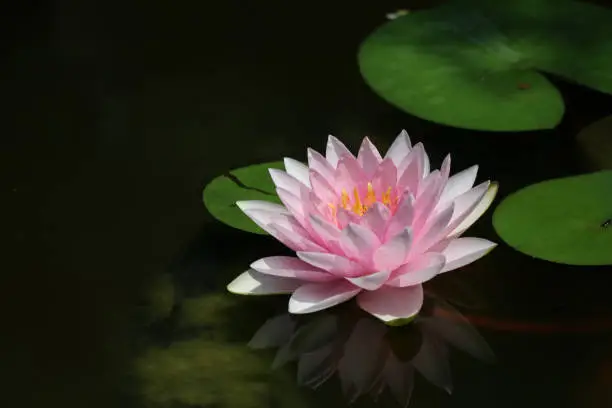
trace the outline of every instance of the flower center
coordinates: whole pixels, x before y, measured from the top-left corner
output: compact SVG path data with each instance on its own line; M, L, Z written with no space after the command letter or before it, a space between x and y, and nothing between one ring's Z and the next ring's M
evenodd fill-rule
M352 199L347 191L343 189L340 198L337 203L329 203L328 205L331 210L332 220L337 221L337 215L338 207L350 211L359 216L363 216L376 202L380 202L390 208L393 213L399 201L399 197L392 197L392 187L389 187L384 193L377 195L373 187L372 183L368 183L367 188L367 193L362 197L360 196L358 188L356 186L353 190Z

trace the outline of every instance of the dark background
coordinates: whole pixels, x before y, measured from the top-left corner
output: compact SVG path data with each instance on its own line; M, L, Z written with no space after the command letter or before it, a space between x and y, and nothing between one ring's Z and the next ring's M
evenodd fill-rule
M1 119L0 188L2 247L0 297L2 304L0 407L119 407L115 389L130 359L130 320L136 294L148 277L166 270L197 236L210 232L220 243L213 251L240 252L241 233L215 223L201 204L201 190L209 180L228 169L287 156L304 159L306 145L322 151L328 132L341 137L353 149L366 134L384 149L404 127L415 141L424 141L435 166L449 150L456 170L480 162L480 177L501 180L500 197L531 182L581 171L570 139L580 128L612 111L611 97L560 82L567 104L567 115L559 128L551 131L497 134L448 128L414 118L393 108L369 90L360 77L356 62L357 47L367 34L386 19L384 14L399 8L420 6L396 2L249 2L60 0L16 2L2 5Z

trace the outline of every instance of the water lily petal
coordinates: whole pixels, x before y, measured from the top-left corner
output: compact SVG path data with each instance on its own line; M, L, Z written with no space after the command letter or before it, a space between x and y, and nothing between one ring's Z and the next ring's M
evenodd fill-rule
M316 283L306 284L298 288L291 297L289 303L289 313L300 314L311 313L325 309L346 301L357 295L362 289L353 285L349 281L342 281L327 283Z
M382 158L379 152L369 139L367 136L363 140L358 153L357 159L360 165L363 169L366 175L370 179L375 172L382 160Z
M412 231L410 227L406 227L402 231L378 248L373 256L374 265L373 265L376 270L394 270L404 263L409 253L412 242Z
M297 196L293 194L289 191L282 188L276 188L276 191L281 201L293 216L304 228L306 224L305 221L306 220L305 215L304 202Z
M365 291L359 294L357 298L358 305L365 311L371 314L381 320L388 323L400 319L406 319L415 316L420 310L422 306L424 297L421 284L402 288L385 286L375 291Z
M490 182L486 181L458 196L453 200L455 211L449 223L447 230L447 235L457 228L474 210L480 203L490 187Z
M338 200L338 196L335 190L326 180L321 174L315 171L311 170L309 174L312 190L315 194L322 202L329 203L334 203Z
M428 155L424 148L423 151L423 177L425 177L430 174L430 160Z
M395 165L391 159L385 159L378 167L372 179L372 183L374 190L378 196L377 198L381 199L383 194L390 188L394 190L397 184L397 169Z
M365 270L361 265L342 256L329 253L297 251L297 256L302 260L316 267L327 271L337 276L344 277L356 277L364 274Z
M323 218L323 217L314 214L309 217L310 224L314 231L322 240L326 242L333 241L339 241L341 233L341 230L334 225Z
M435 244L442 239L446 237L446 233L454 212L454 204L452 201L449 205L441 211L430 218L425 224L421 232L420 230L421 235L415 240L415 244L411 250L410 256L423 253L427 251Z
M440 273L445 264L445 258L443 255L436 253L426 253L416 258L408 263L393 271L392 276L386 284L390 286L400 287L404 287L422 284L423 283L433 278Z
M243 201L235 203L242 210L244 214L257 224L262 229L269 233L269 225L275 220L280 219L293 218L290 212L283 206L277 205L279 204L268 203L270 206L263 205L264 202L255 203L254 201ZM272 210L264 209L257 209L258 207L263 208L269 208Z
M398 189L403 190L401 191L407 190L416 195L423 176L423 151L424 149L422 144L418 142L403 161L398 168Z
M346 210L342 208L337 208L336 213L336 219L339 229L343 229L350 223L358 223L360 218L356 214L351 211Z
M383 270L368 275L364 275L359 277L349 278L345 278L350 282L356 286L369 291L376 290L380 288L388 279L391 273L391 270Z
M481 200L476 206L453 231L450 232L449 235L454 236L459 236L475 223L484 213L488 209L495 197L497 193L498 189L498 184L494 182L490 184L490 185L487 191Z
M334 176L335 168L327 161L323 155L313 149L309 148L307 150L308 165L311 171L314 171L318 173L331 185L334 181Z
M415 210L415 214L413 223L413 227L415 234L419 234L420 230L426 223L426 222L433 213L444 185L444 175L437 170L435 170L425 179L419 188L419 192L414 205Z
M354 157L344 156L338 163L335 174L335 179L333 187L339 196L345 190L353 200L352 193L355 187L361 192L364 191L368 181L366 176L360 165Z
M342 231L339 243L345 255L349 258L358 260L364 263L370 259L374 250L376 250L380 245L380 241L374 232L363 226L353 223L349 223Z
M442 193L440 200L441 203L450 202L460 195L466 192L472 188L476 179L478 169L478 165L474 165L457 173L450 177Z
M264 211L268 212L270 216L274 216L278 214L289 214L289 212L284 206L274 203L266 201L260 200L248 200L246 201L237 201L236 204L243 212L249 211L251 210Z
M285 168L287 173L305 185L305 186L310 187L309 175L309 171L308 167L304 164L296 160L289 158L284 158L284 162Z
M345 145L339 140L335 137L329 134L326 149L326 159L334 169L337 167L339 161L344 157L354 157Z
M445 272L453 270L473 262L482 257L492 250L497 244L486 239L469 237L463 237L452 240L442 253L446 259L446 264L441 272Z
M369 208L365 215L363 215L359 221L360 224L374 232L381 241L385 239L385 233L387 228L387 224L391 217L391 212L387 206L377 201L371 208Z
M235 294L254 295L259 295L280 294L291 293L303 284L300 280L285 278L263 274L253 270L247 270L232 281L227 287L228 291Z
M414 196L407 194L403 198L389 222L386 234L386 241L399 233L408 226L411 226L414 218Z
M250 267L258 272L265 274L270 275L288 278L293 278L305 281L322 282L326 282L338 279L337 277L325 271L319 269L295 257L281 256L273 256L260 259L251 264Z
M301 182L294 177L283 171L279 169L270 168L269 173L273 182L277 188L281 188L288 191L292 194L299 197L302 189L308 188Z
M272 223L266 225L264 229L274 237L289 248L295 251L301 251L324 252L325 249L313 241L306 230L302 227L292 218L280 219L280 217L275 219Z
M402 130L396 138L386 153L385 158L390 158L398 168L402 162L408 155L412 149L412 145L408 134L406 130Z

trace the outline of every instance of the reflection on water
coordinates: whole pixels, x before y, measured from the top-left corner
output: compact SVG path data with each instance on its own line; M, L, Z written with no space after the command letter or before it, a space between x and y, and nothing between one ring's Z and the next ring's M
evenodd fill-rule
M341 383L343 392L351 403L364 394L370 394L375 400L386 388L403 408L409 404L413 389L416 372L436 386L451 393L453 386L449 361L450 345L460 349L478 359L488 362L494 361L494 354L485 341L463 316L449 304L437 297L428 296L426 310L411 324L401 327L390 327L360 311L352 304L308 317L285 314L270 318L256 333L248 345L254 349L278 348L272 366L278 368L292 361L297 361L297 381L300 386L317 388L337 373Z

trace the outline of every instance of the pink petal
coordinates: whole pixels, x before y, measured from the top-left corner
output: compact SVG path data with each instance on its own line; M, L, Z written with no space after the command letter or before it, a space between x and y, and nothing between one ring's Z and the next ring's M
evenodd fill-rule
M305 185L305 186L310 187L309 176L309 171L308 167L304 164L300 162L290 158L285 158L284 161L285 168L287 173Z
M266 232L270 233L268 225L269 226L272 221L280 217L292 217L291 213L283 206L276 204L263 201L240 201L235 204L242 210L244 214L248 217Z
M422 160L423 166L423 170L422 175L423 173L423 177L425 177L430 174L430 160L424 148L423 147Z
M338 195L345 191L350 195L351 199L353 199L352 194L354 187L361 191L367 183L367 178L356 159L351 156L344 156L338 163L335 174L335 179L334 184L335 190Z
M486 181L462 194L457 197L453 200L455 209L455 211L447 228L447 235L453 231L458 226L470 215L482 200L489 188L491 182Z
M290 293L304 284L299 280L262 274L254 270L249 270L236 277L227 287L228 291L235 294L256 295L281 294Z
M481 238L463 237L452 240L442 253L446 259L446 264L441 272L447 272L459 268L475 261L482 257L491 251L498 244Z
M372 179L372 183L374 190L379 196L379 198L387 191L389 187L395 189L397 182L397 169L391 159L385 159L380 165L377 169Z
M440 196L438 196L438 200L441 195L443 190L447 183L449 179L451 164L451 157L449 153L444 159L440 168L441 180L442 178L443 185L440 192Z
M289 278L293 278L305 281L326 282L338 279L337 277L319 269L297 258L284 256L274 256L260 259L251 264L251 268L263 274Z
M336 216L339 229L343 229L350 223L358 223L360 219L356 214L351 211L346 210L342 208L337 208Z
M415 234L420 234L420 231L433 212L439 199L443 186L443 175L436 170L429 175L424 181L414 204L415 210L415 214L413 224Z
M324 241L339 241L341 233L340 229L320 216L316 215L309 216L310 224L317 235Z
M350 282L355 285L363 289L371 291L379 289L388 279L391 273L391 270L383 270L368 275L364 275L359 277L349 278L345 278Z
M364 274L365 270L361 265L342 256L330 253L297 251L297 256L302 260L318 268L329 272L337 276L344 277L356 277Z
M374 267L377 270L393 270L395 269L404 263L408 255L412 241L412 232L409 226L404 229L404 230L392 238L380 247L373 255Z
M450 202L460 195L466 192L472 188L476 179L478 169L478 165L474 165L457 173L450 177L442 193L440 200L441 203Z
M341 232L335 225L327 221L321 217L314 214L310 216L309 220L313 235L316 235L321 243L332 253L342 255L344 254L339 244Z
M358 305L365 311L371 314L381 320L388 323L400 319L405 319L413 317L419 312L422 306L424 297L423 290L421 285L400 288L385 286L376 291L366 291L359 294L357 298Z
M316 312L336 305L351 299L362 290L347 281L339 281L328 283L316 283L306 284L298 288L291 297L289 303L289 313L302 314Z
M304 201L305 210L307 214L315 214L325 218L326 219L331 219L331 208L329 207L329 203L321 201L312 190L310 190L301 196L302 201Z
M426 252L435 244L442 239L446 237L447 228L454 212L454 203L450 203L447 207L431 218L427 221L420 235L417 239L411 251L410 256Z
M295 251L326 251L321 246L313 242L308 232L292 217L276 217L272 222L264 226L267 232L289 248Z
M276 191L281 201L289 211L302 226L305 226L305 216L304 203L301 199L290 192L282 188L277 188Z
M388 225L388 228L386 232L386 239L389 239L401 232L405 228L412 225L414 217L414 199L412 195L406 194L403 198L391 219Z
M398 189L402 190L407 190L416 195L423 176L423 147L421 143L418 143L403 161L398 168Z
M390 286L399 287L404 287L422 284L423 283L433 278L440 273L445 264L445 258L443 255L435 253L426 253L410 262L393 271L392 277L386 284Z
M244 212L252 210L263 211L267 212L271 217L280 214L289 214L289 212L286 208L281 205L261 200L251 200L247 201L239 201L235 204Z
M375 172L382 160L382 158L379 152L369 139L367 136L363 140L359 150L357 159L360 165L363 169L367 178L371 178Z
M344 157L354 157L344 144L335 137L329 134L326 150L326 159L334 169L337 167L339 161Z
M364 263L371 258L372 253L380 246L380 242L377 236L372 231L365 227L354 223L349 223L342 231L340 241L340 246L348 258L360 261Z
M394 141L387 152L385 158L391 159L396 166L399 167L403 160L407 157L411 150L412 146L408 133L403 129Z
M315 171L310 171L310 181L312 188L312 190L315 194L322 202L329 203L335 203L338 199L338 195L335 190L325 179L321 174Z
M381 241L385 239L385 235L387 227L387 224L391 217L391 213L388 207L377 201L371 208L369 208L365 215L363 215L359 221L360 225L364 226L374 232Z
M335 168L318 152L308 147L307 152L309 169L318 173L330 184L334 182L334 176Z
M457 236L461 234L470 227L484 214L491 204L495 197L497 193L498 189L498 184L492 182L484 196L481 200L476 206L454 230L448 234L452 236Z
M284 171L278 169L270 168L269 173L273 182L277 188L281 188L288 191L292 194L299 197L302 189L307 189L307 187L302 183L295 178Z

